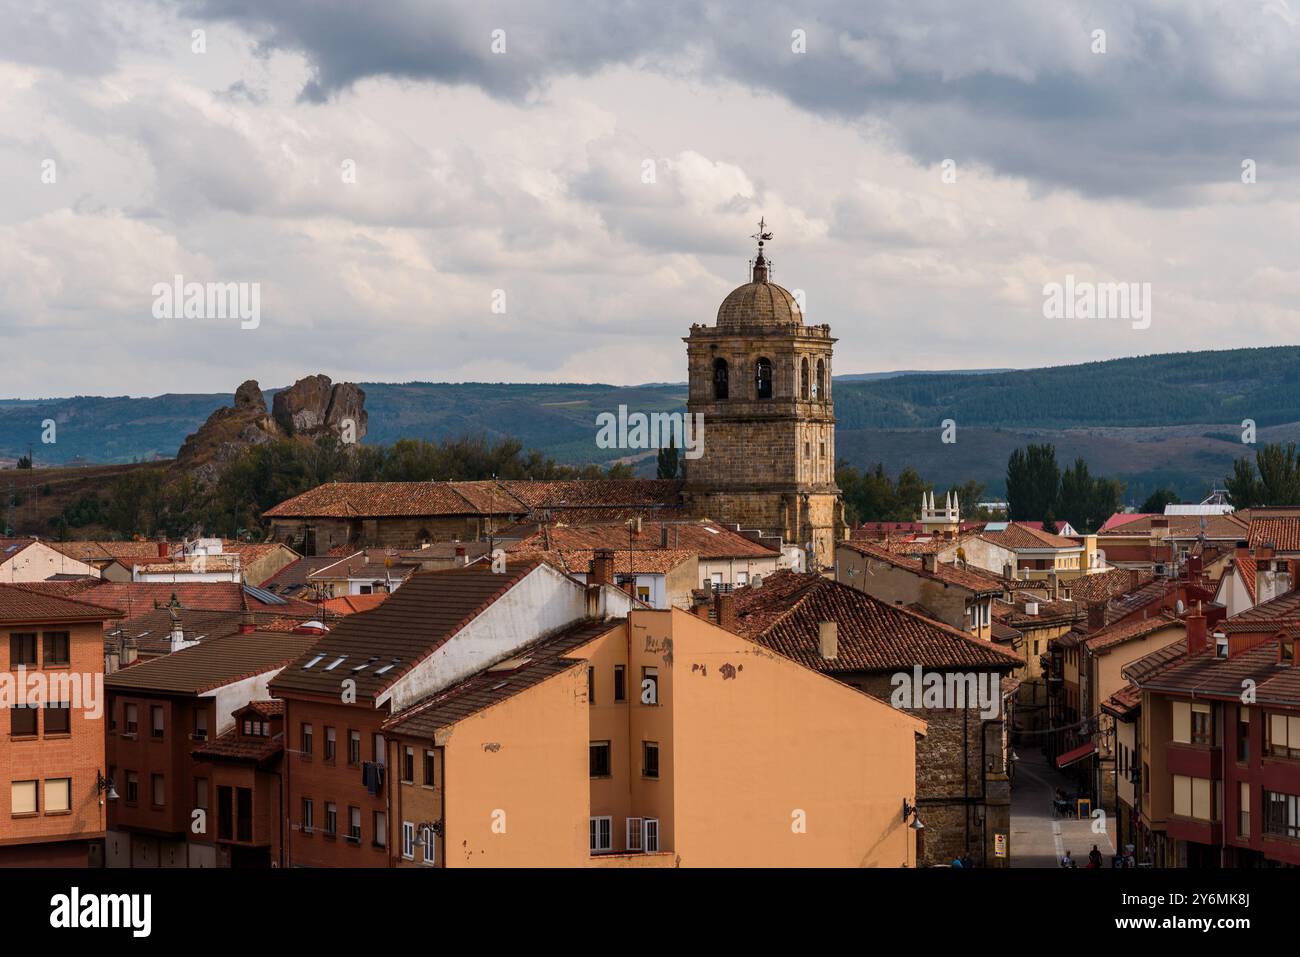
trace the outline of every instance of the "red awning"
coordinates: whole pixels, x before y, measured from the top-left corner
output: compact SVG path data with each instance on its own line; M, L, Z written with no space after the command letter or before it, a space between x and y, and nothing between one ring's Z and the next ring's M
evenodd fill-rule
M1096 749L1095 743L1090 742L1063 754L1058 757L1056 762L1058 769L1063 768L1093 754Z

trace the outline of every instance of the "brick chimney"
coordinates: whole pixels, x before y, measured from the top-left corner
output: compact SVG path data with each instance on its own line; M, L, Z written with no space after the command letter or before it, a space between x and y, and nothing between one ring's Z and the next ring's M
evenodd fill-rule
M1087 614L1087 627L1089 632L1095 632L1105 627L1105 615L1107 604L1103 601L1094 601L1088 603Z
M1186 630L1187 649L1189 655L1194 655L1207 648L1207 626L1206 619L1201 610L1200 602L1198 602L1195 610L1186 615L1184 619Z
M736 628L736 618L734 602L734 596L730 593L719 590L715 594L714 599L716 624L721 628L734 632Z
M612 584L614 567L614 550L606 548L601 548L594 551L587 581L592 584Z
M825 660L832 660L838 658L838 642L837 623L833 621L820 621L819 626L819 632L818 636L820 657Z
M926 553L921 556L921 563L924 571L932 574L936 572L937 566L937 553Z
M157 541L157 556L161 559L169 559L170 557L169 543L164 540Z
M1129 569L1129 577L1128 590L1129 592L1136 591L1140 586L1140 571L1137 569Z

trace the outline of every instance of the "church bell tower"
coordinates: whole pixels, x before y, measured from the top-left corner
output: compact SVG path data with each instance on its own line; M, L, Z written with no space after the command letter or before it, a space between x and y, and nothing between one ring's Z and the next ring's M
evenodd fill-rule
M834 475L835 455L831 360L834 341L828 325L807 326L795 296L770 279L771 265L765 257L765 245L773 237L760 220L757 255L750 266L750 281L733 290L720 304L714 326L695 324L686 338L689 373L688 412L703 414L702 456L685 462L685 495L692 514L763 531L805 549L809 568L826 569L833 565L836 542L846 536L843 510Z

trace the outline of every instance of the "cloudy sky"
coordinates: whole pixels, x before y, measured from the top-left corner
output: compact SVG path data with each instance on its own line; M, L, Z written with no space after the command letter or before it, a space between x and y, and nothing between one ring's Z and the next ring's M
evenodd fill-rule
M228 391L250 376L274 387L315 371L354 381L658 381L684 378L684 335L693 322L712 322L720 299L744 279L759 216L773 229L774 280L806 296L808 322L829 322L838 338L836 372L1038 366L1155 352L1300 343L1300 9L1282 1L1001 0L997 3L840 0L802 3L494 2L195 0L179 3L0 0L0 397ZM1044 284L1075 280L1151 283L1154 316L1147 330L1125 321L1044 319ZM257 329L229 319L156 318L153 287L180 274L189 282L258 282L261 312Z

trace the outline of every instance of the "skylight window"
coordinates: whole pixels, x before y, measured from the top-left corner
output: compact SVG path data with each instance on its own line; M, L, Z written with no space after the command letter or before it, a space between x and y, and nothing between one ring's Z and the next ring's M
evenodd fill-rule
M380 675L384 674L401 662L397 659L394 659L393 661L375 670L375 674Z
M303 671L311 668L317 664L323 659L324 655L317 655L303 666Z
M326 666L324 670L331 671L335 669L345 661L347 657L346 655L337 657L333 662Z

